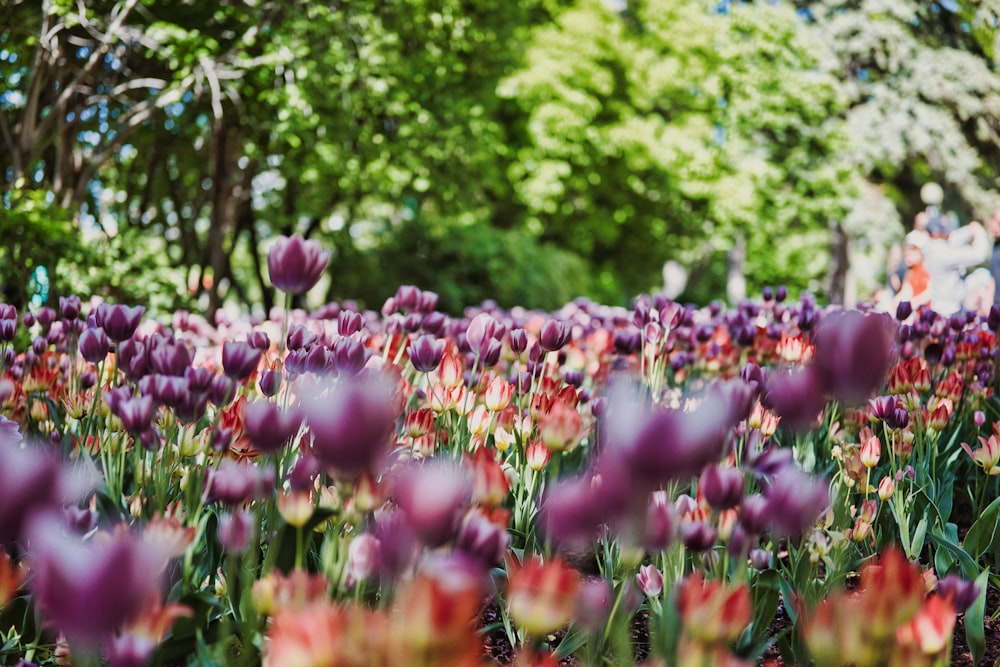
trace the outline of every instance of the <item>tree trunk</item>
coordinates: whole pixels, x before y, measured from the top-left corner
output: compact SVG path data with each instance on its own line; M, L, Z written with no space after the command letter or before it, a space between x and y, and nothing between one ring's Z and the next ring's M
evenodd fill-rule
M745 240L741 234L736 238L734 246L727 254L728 275L727 280L727 298L731 304L735 304L747 297L746 282L744 271L746 255Z
M830 264L827 282L828 303L839 305L845 305L845 299L847 292L847 280L850 263L849 258L849 237L840 220L831 220L829 224L831 232L830 251Z

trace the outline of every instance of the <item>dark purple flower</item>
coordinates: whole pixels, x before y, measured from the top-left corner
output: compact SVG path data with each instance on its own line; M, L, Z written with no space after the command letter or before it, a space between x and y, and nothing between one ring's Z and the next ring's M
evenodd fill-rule
M266 332L259 330L254 330L249 333L247 339L247 343L253 347L260 350L265 351L269 349L271 342L269 337Z
M22 447L20 434L9 426L12 422L5 420L0 429L0 547L12 544L21 537L23 527L29 516L41 510L58 508L65 503L76 502L88 492L91 486L85 478L71 475L65 472L57 460L45 450L31 445Z
M522 328L512 328L508 334L508 345L513 353L519 355L523 353L527 348L528 341L527 332Z
M758 548L750 551L749 557L751 565L756 570L761 571L768 570L771 566L771 552L765 549Z
M235 383L230 378L223 375L213 377L208 388L208 397L214 404L221 407L228 404L235 397L236 389Z
M665 492L658 491L651 494L646 513L645 532L645 548L652 552L666 551L672 545L676 537L678 522L673 504L669 500Z
M47 332L52 325L56 318L56 312L51 308L46 306L41 308L35 315L36 320L43 332Z
M442 313L436 311L425 314L421 322L421 329L427 334L436 337L441 336L444 332L447 320L447 316Z
M341 337L334 342L332 356L333 364L340 376L354 376L361 372L367 362L369 352L362 342L352 337Z
M0 342L11 342L16 336L18 324L17 319L0 319Z
M839 399L850 402L861 401L882 385L892 360L894 346L887 319L877 314L865 314L855 311L845 311L829 315L824 318L815 335L815 349L814 366L822 383L829 392Z
M67 297L59 297L59 304L61 317L67 320L75 320L80 317L82 304L79 296L72 295Z
M805 429L816 422L827 401L823 379L814 366L799 368L781 374L771 374L768 378L768 388L763 400L764 405L775 411L782 421L782 426L794 429Z
M409 353L411 363L418 372L429 372L437 369L445 352L446 344L444 340L437 340L428 335L418 337L410 346Z
M69 641L85 647L97 647L126 621L136 615L150 596L158 594L160 575L167 558L150 545L124 532L112 532L106 540L91 540L85 543L64 534L60 523L52 516L40 516L33 520L28 529L32 570L31 587L44 618L65 633Z
M774 298L774 292L773 288L769 286L765 286L762 290L762 297L763 301L768 302L772 301Z
M207 495L209 502L217 502L229 506L237 506L246 501L264 497L273 491L274 483L274 472L270 469L263 469L255 465L237 462L225 457L217 468L210 469L205 478L205 484L208 491Z
M268 397L273 397L278 391L280 384L280 373L276 370L272 369L268 369L261 372L258 381L258 385L262 394Z
M394 496L399 506L405 513L414 532L425 545L432 548L440 546L453 539L461 525L461 520L472 498L472 487L470 479L463 469L449 462L433 460L421 465L414 465L400 472L393 485Z
M320 243L314 240L307 240L297 234L291 237L279 236L269 250L267 262L271 283L278 289L288 294L301 294L307 292L318 282L330 259L330 253L322 249Z
M110 349L110 341L102 328L87 328L80 336L78 343L78 350L85 360L91 363L100 363L104 361Z
M767 527L769 519L768 514L769 510L767 498L759 494L753 494L745 498L741 507L739 517L739 522L748 533L758 535L762 533Z
M350 336L360 331L363 324L363 320L361 314L350 310L342 310L338 316L338 333L342 336Z
M296 324L291 326L286 337L286 342L288 350L298 350L303 349L315 342L317 338L303 324Z
M743 498L744 490L743 474L737 469L715 465L710 465L703 469L699 479L699 489L708 503L713 509L720 510L730 509L739 505Z
M467 554L478 562L486 569L490 568L501 562L510 544L510 537L507 531L490 521L484 516L477 512L470 512L463 522L455 542L455 549Z
M145 307L141 306L128 307L120 304L112 305L103 302L97 307L95 315L96 326L103 328L108 336L113 342L120 343L131 338L135 332L145 312Z
M255 400L245 403L244 408L244 427L248 437L258 451L265 453L270 453L278 450L290 440L298 431L303 420L297 410L284 410L267 400Z
M247 378L256 370L262 355L262 350L254 347L243 341L227 341L223 342L222 357L222 364L225 375L238 382Z
M133 435L139 435L149 430L151 426L153 414L153 396L145 396L128 398L118 403L115 412L122 422L126 430Z
M253 513L244 509L239 509L231 513L227 513L219 515L218 532L218 538L224 550L229 554L238 555L244 553L248 547L251 540L255 537L256 527L256 519Z
M979 596L981 592L978 586L972 581L965 580L955 574L951 574L938 581L937 592L942 598L950 599L957 613L961 614L969 609Z
M820 515L830 504L829 488L827 483L792 466L789 466L773 477L765 492L768 503L768 513L770 525L774 534L780 537L798 537L814 524Z
M412 567L417 557L419 546L416 535L409 522L407 515L401 511L380 511L375 513L375 528L374 535L379 544L379 552L378 565L381 576L385 579L391 581Z
M294 492L308 491L312 489L316 478L321 471L322 467L321 462L307 450L300 452L292 468L288 471L287 479L290 489Z
M697 553L702 553L712 548L716 543L718 536L716 529L708 523L703 521L681 521L680 532L681 540L686 548Z
M901 322L907 319L911 316L913 311L911 302L907 301L901 301L897 306L896 315L896 319Z
M149 362L155 372L160 374L179 377L184 376L187 369L192 364L194 357L194 350L188 347L184 343L163 339L159 339L152 343L149 352Z
M411 310L416 307L419 295L419 288L413 285L402 285L398 287L395 297L396 306L401 309Z
M146 345L142 342L133 338L130 338L118 345L118 361L119 367L125 374L128 379L132 381L138 381L141 377L147 373L148 367L146 351Z
M329 389L304 399L305 419L313 435L313 451L319 460L345 474L355 474L371 468L385 455L391 443L397 415L393 394L394 388L386 378L363 379L359 376L345 379Z
M621 448L621 453L635 480L652 489L671 480L684 480L699 475L704 466L718 461L724 453L727 433L745 414L743 398L716 384L704 397L696 409L689 412L677 410L656 410L641 425L629 427L635 435L629 441L610 445Z
M185 369L184 375L188 381L191 392L203 392L208 390L213 379L214 375L211 369L203 367L194 368L193 366Z
M557 351L566 345L570 340L572 336L572 328L570 324L562 320L556 319L549 319L542 326L539 336L539 343L544 351Z
M418 312L424 313L429 315L433 313L437 307L439 299L439 295L432 291L422 290L419 294L417 299L416 308Z

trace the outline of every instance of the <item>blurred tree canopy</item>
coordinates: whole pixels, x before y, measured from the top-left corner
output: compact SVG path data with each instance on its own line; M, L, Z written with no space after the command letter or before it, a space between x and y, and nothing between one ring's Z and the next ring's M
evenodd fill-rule
M727 260L737 259L751 289L777 282L836 295L845 263L825 259L846 244L885 244L891 225L872 226L872 184L893 198L904 217L924 179L938 178L953 198L980 209L991 207L998 183L997 8L994 1L741 3L632 0L619 6L595 0L355 0L316 4L299 0L93 0L0 0L7 19L0 29L0 194L4 208L0 229L17 240L0 253L0 278L8 301L22 305L39 265L51 275L50 299L72 291L146 303L156 309L200 306L210 313L229 302L268 308L275 302L264 264L270 238L296 232L320 240L335 253L327 278L308 303L354 297L375 308L404 281L437 290L450 310L491 297L505 305L553 308L581 293L616 303L660 285L662 265L672 258L693 271L686 296L703 302L719 295Z

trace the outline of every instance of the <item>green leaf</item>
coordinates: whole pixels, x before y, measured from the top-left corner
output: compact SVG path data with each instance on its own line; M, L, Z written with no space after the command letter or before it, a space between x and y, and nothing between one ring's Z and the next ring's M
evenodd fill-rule
M588 633L580 628L572 628L563 638L556 650L557 655L561 658L569 657L587 643Z
M980 590L979 596L965 614L965 630L966 640L973 657L973 664L979 664L985 652L985 607L990 574L990 568L985 568L974 581Z
M989 550L995 538L1000 512L1000 497L998 497L984 510L970 528L963 541L962 546L973 559L977 560Z
M945 532L956 533L954 536L944 535L934 532L929 534L930 540L940 547L935 555L935 566L939 574L947 572L953 562L958 561L961 567L963 576L969 579L974 579L978 575L979 570L974 560L957 543L957 528L954 524L948 523Z

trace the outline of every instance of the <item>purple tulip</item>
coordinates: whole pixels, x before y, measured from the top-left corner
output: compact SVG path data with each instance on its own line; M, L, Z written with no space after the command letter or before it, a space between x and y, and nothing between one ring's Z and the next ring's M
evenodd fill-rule
M272 369L268 369L261 372L259 377L258 384L260 390L263 395L268 397L272 397L276 395L280 385L280 373L276 370Z
M470 480L464 470L449 462L441 461L430 461L422 465L415 465L400 472L393 485L395 498L417 536L427 546L433 548L444 544L456 536L466 509L472 498L472 488Z
M651 494L647 510L645 532L645 548L652 552L664 551L670 548L676 538L677 528L677 520L676 513L665 492L658 491Z
M227 341L223 342L222 357L222 364L225 375L238 382L247 378L256 370L262 355L262 350L254 347L243 341Z
M314 240L306 240L301 236L296 234L291 237L281 236L272 245L267 258L270 280L276 288L287 294L303 294L316 285L323 273L330 259L330 253L322 249L320 243Z
M938 581L937 591L943 598L951 600L957 613L961 614L968 610L980 595L980 588L972 581L964 580L957 575L951 574Z
M97 647L126 621L136 615L151 596L158 594L160 576L167 559L150 545L124 532L114 532L105 540L91 540L85 543L63 534L61 524L51 516L40 516L32 521L28 529L32 570L31 587L44 618L64 633L71 642L87 647Z
M767 502L767 512L773 533L780 537L798 537L814 524L822 512L828 507L830 502L829 489L827 483L796 468L789 466L775 476L765 491Z
M468 555L482 565L486 569L490 568L501 562L510 544L510 536L507 531L501 528L477 512L471 512L466 517L458 533L455 544L455 549Z
M340 376L354 376L361 372L367 362L369 353L366 347L357 339L350 337L341 337L334 342L332 356L332 363Z
M302 416L295 410L283 410L269 401L263 400L256 400L245 403L244 408L244 427L247 435L257 450L263 453L269 453L277 451L289 441L298 431L302 422Z
M116 343L120 343L132 337L138 327L145 312L145 307L141 306L128 307L119 304L113 305L102 303L97 308L95 314L96 326L103 328L110 339Z
M572 336L572 328L570 324L562 320L554 319L549 319L543 325L539 335L539 344L546 352L557 351L566 345L570 340Z
M251 511L240 509L230 513L219 515L218 532L218 538L224 550L229 554L236 555L244 553L247 549L251 540L255 537L256 527L256 517Z
M13 422L4 419L0 424L0 547L9 545L19 540L26 521L32 515L42 510L58 508L67 503L74 503L88 493L92 485L85 478L68 474L46 450L33 446L22 447L21 438Z
M411 363L416 370L420 372L429 372L437 369L445 352L446 344L444 340L436 340L431 336L425 335L417 338L410 346L409 353Z
M205 479L205 483L209 502L217 502L232 507L237 506L249 500L262 498L271 493L274 487L274 473L272 469L264 469L251 464L239 463L226 457L217 468L210 469Z
M78 343L78 350L85 360L91 363L100 363L104 361L110 349L110 340L107 336L102 328L87 328L80 336Z
M363 324L363 319L360 313L348 310L342 310L338 316L338 333L342 336L350 336L361 331Z
M704 467L699 479L699 489L708 503L713 509L720 510L730 509L738 506L743 498L744 490L743 475L738 469L714 465Z
M127 431L133 435L139 435L149 430L152 424L153 410L153 396L132 397L118 402L115 412L121 420Z
M397 416L393 398L393 387L386 378L379 377L373 380L346 378L325 392L305 397L304 403L305 419L313 435L313 453L323 463L349 475L371 469L387 452L391 444Z
M708 523L703 521L685 521L681 523L680 532L681 539L686 548L697 553L702 553L711 549L715 544L717 540L718 534L715 528Z
M886 318L876 314L865 315L855 311L846 311L825 317L815 334L815 350L814 367L827 390L836 397L849 402L856 402L864 399L881 386L892 361L893 347L892 335Z

